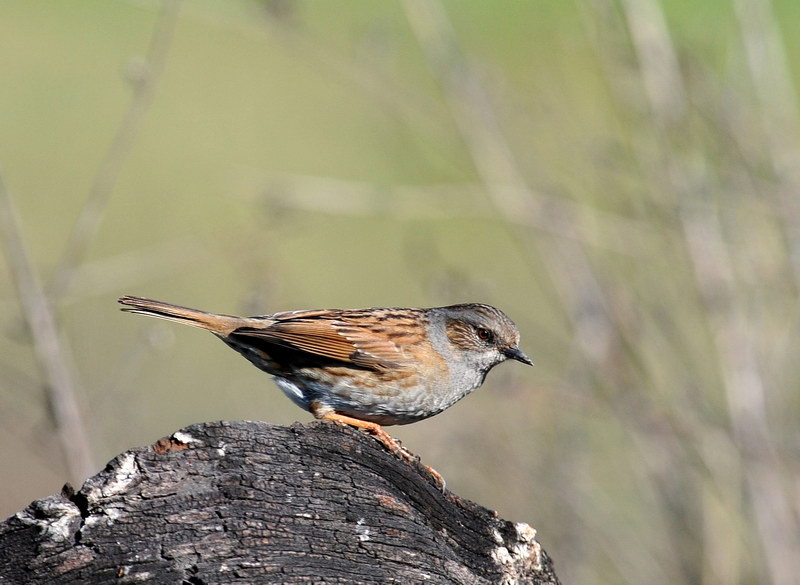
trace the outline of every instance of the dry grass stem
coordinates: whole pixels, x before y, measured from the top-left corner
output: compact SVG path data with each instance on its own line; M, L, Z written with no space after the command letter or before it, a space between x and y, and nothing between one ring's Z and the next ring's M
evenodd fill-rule
M27 252L12 199L0 176L0 224L8 263L11 268L23 314L31 336L34 350L46 384L48 400L51 409L55 427L69 476L73 482L79 483L96 470L88 433L81 413L75 380L67 348L61 339L53 312Z

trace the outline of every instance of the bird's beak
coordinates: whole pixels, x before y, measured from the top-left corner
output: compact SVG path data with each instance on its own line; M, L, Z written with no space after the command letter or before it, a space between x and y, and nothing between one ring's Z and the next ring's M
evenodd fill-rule
M533 365L532 361L526 354L522 352L518 346L514 345L503 350L503 353L507 358L516 360L528 365Z

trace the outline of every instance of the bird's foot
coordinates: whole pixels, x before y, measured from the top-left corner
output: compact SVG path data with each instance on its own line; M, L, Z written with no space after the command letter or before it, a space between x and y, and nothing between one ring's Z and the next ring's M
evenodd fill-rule
M376 423L362 420L332 412L327 413L323 413L319 418L364 429L384 445L387 450L407 462L413 464L419 463L419 457L402 446L400 442L384 430L382 426ZM422 464L422 465L439 489L443 492L445 491L446 483L442 475L430 466Z

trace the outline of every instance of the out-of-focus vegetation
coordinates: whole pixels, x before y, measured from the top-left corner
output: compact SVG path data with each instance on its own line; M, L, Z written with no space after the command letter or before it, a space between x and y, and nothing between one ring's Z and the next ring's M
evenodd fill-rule
M794 0L605 0L329 2L35 2L7 0L0 7L0 162L4 252L0 284L0 465L3 481L0 509L4 516L94 470L120 451L151 442L189 423L214 419L308 420L259 372L207 334L119 313L115 301L120 294L139 294L221 312L254 314L301 307L427 306L474 300L497 304L516 320L536 368L504 365L491 374L484 388L442 415L393 432L447 478L450 489L535 527L565 583L795 584L800 574L800 359L800 158L796 80L800 63L800 4Z

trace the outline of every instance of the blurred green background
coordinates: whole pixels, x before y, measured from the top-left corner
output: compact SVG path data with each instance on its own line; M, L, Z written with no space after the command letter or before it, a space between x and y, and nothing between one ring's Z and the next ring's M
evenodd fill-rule
M258 371L206 333L119 313L115 298L134 293L218 312L252 314L315 307L429 306L476 300L498 305L516 321L535 369L509 363L494 370L481 390L438 417L390 431L446 477L451 490L536 528L564 583L797 583L800 572L800 359L800 129L796 88L800 68L800 4L795 0L603 0L331 2L90 1L70 2L6 0L0 6L0 162L4 252L0 280L0 515L5 516L99 468L111 457L196 422L216 419L309 420ZM86 437L91 463L75 464L74 438ZM72 386L80 420L57 403ZM36 320L49 306L54 327Z

